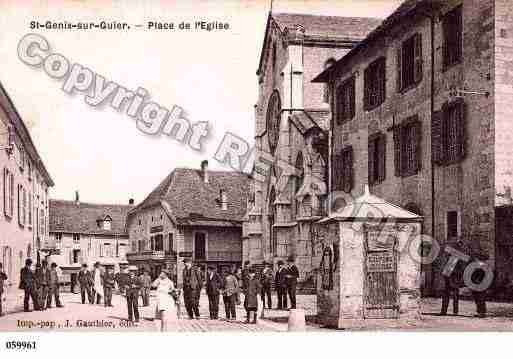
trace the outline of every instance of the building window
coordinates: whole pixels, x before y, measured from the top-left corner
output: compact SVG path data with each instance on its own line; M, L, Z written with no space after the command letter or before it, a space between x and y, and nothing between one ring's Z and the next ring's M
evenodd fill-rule
M20 144L19 151L19 167L21 172L23 172L25 165L25 152L22 146Z
M369 137L368 144L368 170L369 184L377 184L385 180L386 176L386 135L381 133L377 133Z
M55 241L58 245L59 244L62 242L62 234L60 233L56 233L54 239L55 237Z
M32 179L32 166L30 160L27 160L28 177L28 180L31 181Z
M25 225L26 215L26 193L24 188L20 183L18 186L18 199L17 204L18 222L20 226L24 226Z
M394 149L395 171L395 175L399 177L407 177L418 173L421 168L421 122L418 120L418 116L413 116L394 128Z
M73 240L73 244L80 244L80 234L76 234L76 233L72 235Z
M398 90L399 92L407 90L416 85L422 81L423 71L422 42L422 38L421 34L417 33L402 43L398 50L397 58L398 70Z
M353 76L346 80L340 85L338 87L336 93L336 113L337 123L340 124L346 121L353 119L355 115L355 77Z
M379 106L385 101L386 95L386 57L381 57L369 65L365 71L364 76L364 110L369 111Z
M164 251L163 235L161 234L159 234L154 237L154 250L157 251Z
M348 146L342 150L339 154L335 156L333 166L334 170L334 174L333 179L334 180L333 189L336 191L344 191L348 193L353 189L354 182L353 169L353 150L352 146Z
M447 214L447 239L454 239L459 237L460 230L459 215L458 211L448 211Z
M446 68L458 63L462 60L462 41L463 35L462 10L462 6L458 6L443 16L442 20L443 34L443 45L444 67Z
M40 224L39 222L40 228L40 235L43 236L44 236L46 232L45 233L46 228L45 221L45 214L43 209L41 209L40 212Z
M3 189L4 187L4 213L7 217L11 218L13 217L14 197L14 177L12 173L6 168L4 168L4 181L3 179L4 184Z
M303 156L301 151L297 154L295 165L296 174L295 189L295 193L297 193L301 188L303 186L305 173L304 172L304 161Z
M432 145L433 161L439 165L447 165L457 163L463 160L465 156L465 104L461 99L450 104L445 104L440 112L435 112L432 123Z
M33 208L32 210L33 203L33 199L32 194L30 191L28 194L28 225L31 226L32 226L33 220L32 218L33 214Z
M109 231L110 231L112 226L111 227L112 221L110 218L111 217L108 217L104 219L103 224L103 229Z

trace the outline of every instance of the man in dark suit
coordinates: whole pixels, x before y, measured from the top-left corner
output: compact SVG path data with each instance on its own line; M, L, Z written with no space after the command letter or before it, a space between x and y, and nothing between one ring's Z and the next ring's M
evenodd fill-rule
M285 268L284 263L281 259L277 262L278 268L275 275L275 286L277 293L277 301L278 299L277 309L287 309L287 285L286 280L287 268Z
M220 291L223 285L223 281L217 272L215 266L208 266L206 282L206 290L208 297L209 301L209 305L210 319L218 319L219 307L219 301Z
M24 312L30 312L29 307L29 300L32 299L33 306L36 311L40 310L40 308L37 297L37 289L35 280L35 276L31 268L32 261L29 257L25 262L25 267L21 269L20 276L20 283L19 288L24 290Z
M263 263L264 267L261 274L260 279L262 287L261 294L261 298L264 309L266 302L266 296L267 298L267 306L270 310L272 307L272 303L271 290L273 278L274 277L272 268L272 264L265 261Z
M35 275L37 288L38 302L41 310L46 310L47 299L49 292L50 272L47 261L43 260L41 264L37 264L36 267Z
M195 318L199 319L200 315L199 310L199 301L200 293L202 285L202 277L198 270L192 266L192 261L188 258L184 259L185 267L183 270L183 292L184 302L190 320Z
M291 309L296 309L296 293L297 281L299 277L299 271L297 267L294 263L294 256L289 256L287 260L288 263L286 277L286 285L291 304Z
M94 299L92 295L91 288L93 281L91 272L87 270L87 264L84 263L78 275L78 281L80 285L80 288L82 304L85 304L86 293L88 298L90 304L94 304Z
M56 298L55 299L56 307L60 308L64 306L61 304L59 294L60 294L60 290L59 285L60 287L59 276L57 270L57 265L56 263L52 263L51 265L49 281L49 292L47 298L47 308L51 308L52 306L52 297Z
M3 266L1 262L0 264L0 318L3 314L2 313L2 307L3 297L2 297L4 289L4 284L6 280L7 282L8 277L7 276L3 270Z
M130 270L128 279L126 280L125 287L126 296L128 312L128 320L132 322L135 316L135 322L138 324L139 320L138 299L141 286L141 283L139 279L136 275L137 268Z

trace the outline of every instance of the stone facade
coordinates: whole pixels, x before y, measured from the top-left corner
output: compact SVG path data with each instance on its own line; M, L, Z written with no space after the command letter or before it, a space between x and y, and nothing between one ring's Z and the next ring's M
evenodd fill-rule
M371 186L372 192L398 205L413 209L424 217L423 232L443 243L448 239L449 213L457 213L457 236L466 240L490 257L492 263L499 264L495 236L495 195L511 184L511 161L507 155L513 139L508 121L508 99L511 94L511 84L507 83L508 49L508 23L512 6L507 1L479 0L440 1L441 6L410 13L402 19L400 12L394 13L383 28L365 40L365 45L334 66L329 80L334 89L351 76L355 76L355 115L352 120L341 123L333 120L331 156L335 156L348 146L353 148L354 185L351 191L353 197L361 194L363 185L369 183L368 141L371 134L380 133L386 137L386 175L384 180ZM437 164L433 150L433 117L447 106L458 102L464 103L464 158L449 164ZM421 130L419 171L409 176L397 176L393 129L417 115ZM422 35L422 80L407 90L398 91L398 48L409 38L416 34ZM379 57L386 57L386 99L382 104L371 110L365 110L363 105L365 68ZM448 67L444 65L443 16L460 5L462 13L462 55L460 61ZM424 287L427 293L441 289L440 262L424 268ZM504 270L497 272L497 281L504 281ZM332 109L335 117L337 98L332 98ZM425 1L417 1L420 7Z
M48 238L49 219L48 212L48 196L50 187L54 185L31 139L30 135L21 118L5 90L0 83L0 168L2 172L0 179L0 260L8 277L7 288L7 295L18 289L19 273L26 259L30 257L36 262L38 253L44 243Z

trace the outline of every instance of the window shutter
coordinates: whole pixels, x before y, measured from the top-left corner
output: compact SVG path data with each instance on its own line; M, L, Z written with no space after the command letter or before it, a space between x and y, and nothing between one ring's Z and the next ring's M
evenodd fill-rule
M422 149L421 145L422 139L422 125L421 121L417 120L414 125L414 134L415 132L414 139L415 151L414 151L416 163L415 164L415 173L417 173L421 171L422 167Z
M350 117L351 119L354 118L355 114L355 76L352 76L350 84L351 84L350 91Z
M438 111L433 114L432 118L431 131L431 140L432 160L435 164L440 165L444 162L443 141L443 137L442 139L443 133L442 129L443 123L443 111Z
M369 67L365 70L364 75L364 109L367 110L369 109L370 105L369 106L370 98L370 90L369 92L370 87L369 78L369 73L370 69Z
M377 143L378 149L378 179L380 182L385 180L386 176L386 134L382 134L379 139Z
M396 125L393 130L394 150L394 173L396 177L400 177L402 172L401 169L401 136L402 128L400 125Z
M369 185L371 185L375 183L375 164L376 142L377 142L376 138L371 136L369 139L368 144L368 181Z
M400 44L397 50L397 92L401 92L403 88L403 84L402 57L402 44Z
M354 168L353 163L353 149L352 147L348 149L347 157L347 170L345 182L345 188L347 193L351 192L353 188L354 183L354 179L353 168Z
M17 189L17 207L18 223L21 224L22 224L21 217L21 186L22 185L18 184Z
M458 134L457 132L458 156L458 161L464 160L465 154L466 132L465 127L466 129L466 106L463 100L458 105L458 124L457 128Z
M8 215L8 211L7 204L8 203L7 198L8 177L8 172L7 168L4 168L3 179L3 198L4 214L7 215Z
M379 99L378 103L380 104L384 102L386 98L386 58L382 58L380 61L379 72L380 85L379 92L378 97L379 95Z
M421 82L422 81L423 73L423 66L422 43L422 35L418 32L414 37L414 81L416 84Z

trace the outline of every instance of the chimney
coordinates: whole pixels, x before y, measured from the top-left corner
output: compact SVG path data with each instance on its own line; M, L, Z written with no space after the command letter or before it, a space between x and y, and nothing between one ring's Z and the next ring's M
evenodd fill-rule
M227 210L227 197L226 190L222 190L220 191L221 209L223 210Z
M75 192L75 203L77 206L80 205L79 192L77 189Z
M204 183L209 183L208 172L208 162L207 160L203 160L201 163L201 169Z
M131 198L129 200L129 205L133 205L132 206L134 205L134 200L135 199Z

